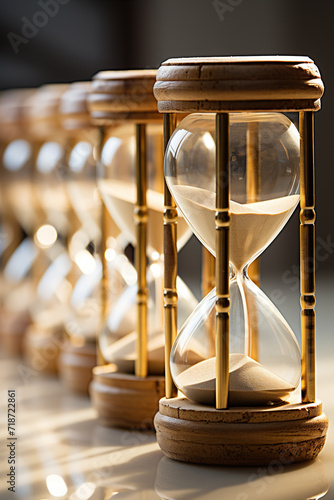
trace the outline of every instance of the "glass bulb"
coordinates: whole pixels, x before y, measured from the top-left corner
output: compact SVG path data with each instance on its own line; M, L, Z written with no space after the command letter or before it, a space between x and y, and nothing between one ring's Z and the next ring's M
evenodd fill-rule
M28 318L27 310L34 299L34 286L32 278L32 268L37 256L37 251L32 239L39 217L38 208L34 195L32 176L34 152L35 143L22 138L17 138L8 143L4 150L1 158L3 179L2 206L4 229L3 251L7 247L7 257L5 254L3 274L1 282L1 301L5 309L12 312L17 319L20 313Z
M163 163L163 137L161 124L147 124L146 128L147 148L147 204L148 210L147 233L147 255L149 260L147 276L148 296L148 374L164 374L163 294L162 270L164 190ZM115 222L119 227L127 241L136 247L136 231L134 216L137 195L136 176L136 151L135 128L134 124L126 124L112 130L103 147L98 173L98 185L107 208ZM112 307L108 320L100 337L100 347L104 358L109 362L115 363L121 372L134 373L137 335L136 327L137 287L136 281L128 286ZM196 300L183 282L179 280L179 302L178 313L183 322L197 304ZM191 232L183 217L179 217L177 230L178 248L182 247L191 236ZM107 257L113 260L114 254L110 252Z
M58 331L63 334L64 325L70 314L69 303L74 284L79 274L79 268L74 266L69 254L67 245L70 233L73 229L73 215L66 188L65 167L65 161L67 146L65 137L58 136L51 140L45 140L39 148L36 160L36 169L34 187L36 197L42 210L43 221L36 231L34 240L40 250L36 275L38 281L36 298L29 310L34 324L47 331Z
M299 202L299 133L291 121L283 113L230 113L230 299L230 362L229 401L231 405L261 405L279 402L286 399L297 386L300 378L300 355L298 345L291 329L274 305L248 277L247 272L249 264L260 255L281 231ZM165 157L165 169L166 181L179 208L195 234L214 256L216 251L215 207L216 195L215 154L215 114L193 114L185 118L179 125L170 139ZM198 403L215 405L215 291L212 291L199 305L182 328L173 347L171 358L172 375L177 386L186 396Z
M44 142L39 151L36 163L36 180L35 187L37 197L46 216L48 223L54 226L60 235L67 236L70 230L70 224L68 216L70 205L65 186L65 156L66 152L64 143L56 141Z
M119 371L126 373L134 373L135 367L137 334L136 329L136 306L137 284L128 287L115 303L110 312L108 320L100 336L100 347L105 360L116 365ZM163 266L161 262L150 265L147 275L149 296L148 305L148 374L164 375L164 345L165 341L163 325ZM184 282L178 276L177 280L178 296L178 323L182 324L197 305L197 301Z
M123 125L112 131L112 135L107 140L104 145L98 175L98 185L107 208L113 218L130 243L136 245L135 226L133 214L136 201L135 143L134 125ZM162 254L163 250L163 215L164 203L163 188L164 184L162 159L163 155L163 141L161 125L149 124L147 128L147 185L148 229L147 242L149 255L155 252ZM183 246L189 238L191 233L182 216L178 222L178 244L179 248Z
M90 142L88 137L82 137L76 143L71 150L68 161L68 172L66 186L73 208L82 225L83 230L88 236L90 241L99 242L101 235L100 227L101 213L101 201L96 182L96 163L94 147L94 136ZM88 132L81 134L86 136Z

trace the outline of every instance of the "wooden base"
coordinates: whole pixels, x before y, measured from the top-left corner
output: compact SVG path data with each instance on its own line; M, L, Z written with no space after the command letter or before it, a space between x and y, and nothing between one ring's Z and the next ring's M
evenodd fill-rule
M7 354L11 356L21 356L23 352L23 341L25 333L31 321L28 313L26 312L16 314L12 312L2 309L0 313L0 325L1 323L0 335L1 349Z
M314 459L324 446L328 424L328 418L322 411L322 402L303 404L286 404L279 406L264 408L234 408L222 410L195 404L184 398L168 399L160 400L159 411L154 419L158 443L163 452L170 458L185 462L205 464L249 466L275 463L290 464Z
M64 331L44 329L36 324L32 324L27 330L24 340L24 344L23 348L24 352L24 357L28 364L35 370L42 373L55 374L58 372L58 359L62 345L64 344Z
M88 343L82 346L75 346L70 341L65 343L61 350L58 362L58 367L59 375L65 386L72 392L83 394L88 394L89 390L89 385L92 380L92 371L97 362L97 348L96 343Z
M93 368L93 380L90 386L90 394L93 407L97 410L99 422L103 425L114 427L145 429L154 429L153 420L156 413L159 407L159 401L164 394L165 390L165 384L164 377L152 375L145 378L140 378L133 375L121 373L117 372L115 365L106 365Z

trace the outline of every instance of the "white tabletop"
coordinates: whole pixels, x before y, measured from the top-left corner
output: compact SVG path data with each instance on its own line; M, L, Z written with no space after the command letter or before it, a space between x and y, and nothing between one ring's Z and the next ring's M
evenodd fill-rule
M332 323L327 321L326 326L327 330L318 336L318 391L317 395L323 402L325 411L330 419L330 427L325 448L314 462L284 467L278 464L273 464L267 467L241 468L202 466L179 463L166 458L159 449L153 432L136 432L108 428L98 425L88 397L74 396L66 392L57 379L26 370L23 360L1 359L0 381L1 431L0 451L1 469L0 499L48 500L59 498L74 500L102 500L117 499L138 500L173 499L195 500L200 499L211 500L279 500L334 499L334 404L333 391L334 369ZM17 464L16 493L8 492L5 475L8 471L7 424L7 390L16 388L17 407L16 444ZM325 327L324 319L330 315L329 295L324 290L322 306L320 301L318 315L318 330Z

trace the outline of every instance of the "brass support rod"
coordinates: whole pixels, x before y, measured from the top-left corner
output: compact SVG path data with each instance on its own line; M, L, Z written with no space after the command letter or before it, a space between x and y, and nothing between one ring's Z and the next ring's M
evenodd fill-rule
M137 194L136 205L134 211L134 217L136 228L136 237L135 266L137 273L137 353L135 367L135 374L139 377L146 377L148 369L147 344L147 305L148 293L146 277L146 258L147 236L147 223L148 215L146 194L147 190L146 143L146 124L136 124L136 182Z
M229 210L230 200L230 169L229 146L229 113L218 113L216 116L216 212L215 216L216 232L216 346L216 409L223 409L228 407L229 365L229 309L230 305L229 292L229 232L230 214Z
M302 368L302 381L301 385L302 397L302 402L315 402L315 396L315 287L315 197L314 174L314 123L313 112L309 111L307 112L300 112L300 133L301 145L300 168L300 258L301 320Z
M171 375L170 366L170 353L177 334L177 287L176 287L177 273L177 211L175 203L167 186L166 181L164 181L164 317L165 339L165 392L166 398L171 398L175 396L177 392ZM176 115L167 113L163 118L164 151L166 151L168 142L176 126Z
M259 146L260 141L259 132L259 122L249 122L247 130L247 144L246 148L247 170L246 180L247 188L247 203L253 203L258 201L258 196L260 192L261 187L260 166L260 150Z
M246 157L247 161L246 188L247 203L253 203L259 201L259 196L261 189L260 147L259 122L249 122L247 129ZM259 352L258 325L258 321L255 304L247 304L252 310L252 323L249 327L249 351L248 355L253 359L258 361ZM251 263L248 269L249 278L259 287L260 281L260 256L256 260Z
M102 233L101 234L101 243L100 256L102 264L102 274L100 294L100 326L99 330L100 334L101 334L106 322L107 317L109 297L108 298L109 283L108 268L107 261L105 256L107 248L108 228L108 221L109 214L106 207L102 201L100 217ZM97 364L101 365L105 364L99 341L97 341Z
M107 225L107 221L108 213L100 192L101 207L100 210L101 238L100 249L100 255L102 266L102 277L100 285L100 320L99 335L101 335L106 320L108 307L108 293L109 285L107 261L105 255L107 248L107 240L108 236ZM101 163L100 165L105 136L105 127L99 127L99 132L97 150L97 169L101 168ZM100 347L100 343L98 338L97 340L97 364L100 365L106 364Z

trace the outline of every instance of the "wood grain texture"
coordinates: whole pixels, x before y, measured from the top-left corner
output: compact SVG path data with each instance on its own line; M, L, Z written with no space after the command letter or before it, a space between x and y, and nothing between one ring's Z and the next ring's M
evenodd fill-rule
M92 80L91 92L88 98L88 106L93 120L95 124L103 125L107 124L111 121L120 120L134 121L138 123L146 123L163 120L157 109L157 104L153 94L153 88L156 77L157 70L132 70L130 71L105 71L97 73Z
M157 72L157 81L154 87L154 94L158 102L158 108L160 112L233 111L291 110L300 110L304 109L315 110L320 109L320 101L324 88L319 71L313 61L307 57L277 56L254 57L190 58L171 59L163 63Z
M62 347L58 362L58 369L60 378L66 388L72 392L82 394L88 394L89 385L92 379L92 371L97 362L97 346L93 343L78 347L69 342L68 342Z
M203 64L203 62L207 64L214 64L221 65L221 63L228 64L230 65L236 63L248 63L253 64L254 62L263 63L272 63L282 62L286 63L313 62L312 59L307 56L283 55L258 55L256 56L225 56L193 57L175 58L171 58L162 63L165 66L172 65L184 65Z
M233 112L280 111L289 112L304 110L311 110L316 111L320 109L320 100L310 100L292 99L288 101L284 100L266 101L259 100L249 101L173 101L158 101L158 109L160 113L170 112L171 113L194 113L209 112L213 113L220 112Z
M38 118L48 117L56 117L59 115L60 107L60 100L62 96L69 88L69 84L46 84L38 88L31 96L28 100L26 104L28 108L27 112L30 116Z
M134 375L118 373L115 366L111 365L105 365L93 368L93 380L90 386L90 394L93 406L97 412L99 422L103 425L114 427L143 429L153 429L153 419L159 407L159 401L164 394L165 388L164 376L149 376L145 378L139 378Z
M87 100L91 87L91 82L75 82L70 84L68 90L62 94L60 102L60 110L62 125L67 130L85 130L91 128L93 124L92 123L90 114L87 105Z
M212 408L196 405L185 399L177 398L171 400L163 399L160 403L159 412L154 419L158 442L163 452L169 457L181 461L206 464L247 465L263 465L277 460L283 463L292 463L310 460L316 457L324 445L328 424L328 419L322 411L322 406L320 402L305 405L301 404L294 405L288 404L278 407L264 408L235 408L227 410L216 410Z
M35 91L34 89L12 89L10 90L2 91L0 95L0 136L2 142L10 141L20 136L27 136L27 131L25 126L26 116L26 101L31 98Z
M68 90L69 86L68 84L48 84L40 87L25 101L25 113L27 117L29 133L38 138L49 139L53 134L55 135L64 134L62 127L60 108L60 103L62 95Z

